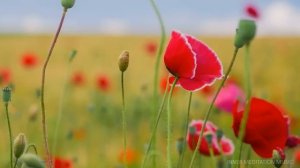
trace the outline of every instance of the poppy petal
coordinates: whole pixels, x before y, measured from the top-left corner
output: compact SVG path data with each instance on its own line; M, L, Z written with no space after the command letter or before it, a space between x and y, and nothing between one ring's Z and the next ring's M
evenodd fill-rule
M164 59L164 60L166 67L169 71L169 72L175 76L182 77L191 78L195 76L196 62L196 55L193 51L191 46L188 42L187 38L182 34L176 31L173 31L169 43L165 52Z
M234 149L234 145L231 140L225 137L224 136L221 140L221 144L222 150L224 155L232 155L234 151L235 147Z

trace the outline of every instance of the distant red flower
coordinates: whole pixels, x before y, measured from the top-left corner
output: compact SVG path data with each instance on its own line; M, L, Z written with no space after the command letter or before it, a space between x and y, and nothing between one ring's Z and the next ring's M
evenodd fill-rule
M111 83L110 82L110 78L109 80L108 76L104 75L99 75L97 78L97 82L96 80L97 84L96 82L98 88L102 91L108 91L110 88Z
M216 132L218 129L213 123L209 122L208 121L204 130L204 135L210 133L213 135L212 142L213 151L214 155L219 155L223 152L224 155L229 155L233 154L234 148L232 141L224 136L223 136L219 142L218 141ZM195 150L199 137L202 127L203 123L202 119L197 121L195 120L190 123L187 138L187 142L191 150ZM203 135L200 146L198 150L201 154L209 156L209 154L210 156L208 143L205 137Z
M85 77L84 77L83 73L79 72L75 72L75 74L74 72L71 78L71 83L76 86L80 86L84 85L85 81Z
M205 86L202 90L201 88L201 93L206 96L208 96L212 94L214 90L212 86Z
M146 43L145 47L145 51L150 55L155 55L155 54L157 50L157 44L153 42L150 42Z
M3 85L1 84L5 85L9 84L11 81L11 71L8 69L0 69L0 85Z
M123 164L124 160L125 159L126 159L126 163L129 165L131 165L137 162L138 160L138 154L135 150L128 148L127 149L125 153L124 150L121 151L118 158L120 162L122 162Z
M242 102L243 105L245 100L245 95L241 88L236 84L233 82L227 82L227 84L223 87L218 96L214 104L217 108L223 111L228 112L232 112L232 110L233 106L237 100L243 101Z
M164 93L166 89L168 81L169 76L168 78L168 76L165 76L161 78L160 83L160 87L161 93ZM177 88L174 88L173 93L177 91ZM168 91L170 91L171 87L169 84Z
M300 164L300 150L299 150L295 152L295 162L298 164Z
M223 77L222 67L221 63L218 58L214 51L210 49L207 45L202 42L191 36L182 34L176 31L173 31L168 45L164 56L164 60L167 70L174 76L169 78L171 85L174 81L175 77L178 77L179 79L177 84L181 86L186 90L191 91L195 91L203 88L208 85L212 85L216 79L219 79Z
M253 5L250 4L245 7L245 12L248 16L252 18L257 19L260 17L260 14L257 8L258 7L256 7Z
M294 148L298 146L299 144L300 146L300 138L297 136L293 135L289 135L286 142L286 147L290 148Z
M35 67L38 63L38 59L37 55L36 55L33 53L26 53L22 55L22 59L21 61L22 65L26 68L31 68Z
M288 126L285 119L283 114L277 107L270 103L264 100L256 98L252 98L250 104L250 109L245 132L244 142L250 144L256 153L263 158L272 158L272 151L277 148L284 149L288 136ZM233 112L233 129L236 136L238 136L241 122L244 111L239 109L239 104L238 102L234 105Z
M58 157L55 157L54 160L54 168L71 168L73 167L72 162L71 160L66 159Z

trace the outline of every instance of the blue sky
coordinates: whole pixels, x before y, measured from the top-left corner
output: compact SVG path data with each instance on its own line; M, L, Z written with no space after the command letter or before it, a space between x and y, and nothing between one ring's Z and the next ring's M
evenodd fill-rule
M189 33L197 34L220 35L232 35L239 19L243 17L243 7L249 3L254 4L260 9L262 16L258 23L258 34L263 35L300 35L300 0L156 0L160 9L168 32L174 29ZM105 1L99 0L77 0L74 8L70 9L65 24L63 31L65 33L90 33L113 34L155 34L159 33L159 26L153 11L148 0L109 0ZM60 4L60 0L16 0L8 1L2 1L0 8L0 33L46 33L53 32L55 29L60 17L62 8Z

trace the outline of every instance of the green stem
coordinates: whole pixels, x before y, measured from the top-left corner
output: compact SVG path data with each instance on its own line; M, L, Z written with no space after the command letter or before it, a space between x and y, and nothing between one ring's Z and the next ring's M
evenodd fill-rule
M171 99L173 91L179 78L177 77L176 77L174 82L173 83L168 96L167 107L167 164L168 168L172 168L171 151L171 129L172 123L171 116L172 118L171 113ZM168 89L168 86L167 87Z
M127 147L127 141L126 137L127 133L126 134L127 129L126 124L126 120L125 105L125 96L124 89L125 91L124 86L124 72L122 72L121 75L121 80L122 96L122 110L123 126L123 139L124 137L123 142L124 157L123 159L125 168L127 167L126 153Z
M70 70L71 68L70 64L69 64L67 72L65 75L65 78L63 90L62 89L61 96L59 106L57 119L55 127L54 137L53 139L52 154L56 155L56 150L58 138L58 133L60 129L60 124L62 119L62 115L64 108L64 106L66 98L66 94L69 87L68 86L68 82L70 74Z
M159 22L161 32L159 48L157 53L156 58L154 70L154 78L153 82L154 87L153 92L153 124L155 127L155 116L156 116L155 112L158 107L158 80L160 64L163 51L165 43L166 35L165 30L164 23L159 10L155 2L155 0L149 0L154 11L156 15ZM156 145L156 134L154 134L153 149L151 149L155 151ZM155 168L156 166L156 156L154 156L153 159L153 165L151 165Z
M214 154L212 145L209 145L209 151L211 158L212 166L213 168L217 168L216 162L217 164L217 162Z
M244 72L245 70L245 79L246 97L246 107L244 111L240 128L240 131L238 135L237 151L234 155L234 160L238 160L238 162L241 158L241 152L243 148L243 144L242 140L245 135L245 133L246 125L250 110L250 101L252 89L251 90L251 86L250 67L250 54L249 52L250 44L247 44L245 47L244 68L245 67ZM239 168L240 166L239 161L238 164L236 164L235 163L234 168L238 167Z
M179 161L177 165L177 168L178 168L182 167L183 163L183 160L186 148L186 143L185 141L187 140L185 140L187 136L187 132L188 128L189 120L191 105L193 92L190 92L189 96L188 107L186 119L184 130L184 136L183 134L184 141L182 153L181 153Z
M12 141L13 143L12 137L12 133L10 119L8 109L8 103L5 103L5 107L6 115L8 126L9 137L10 145L10 167L12 168L13 166L13 146Z
M18 157L16 160L13 168L16 168L18 161Z
M217 91L214 96L212 102L211 102L205 115L203 126L202 126L199 138L195 149L193 153L189 168L192 168L198 150L197 150L200 146L204 131L204 129L208 120L213 106L219 94L227 79L231 71L233 66L236 59L237 54L238 52L238 48L235 48L232 59L231 60L230 64L221 83L218 88Z
M53 166L51 155L49 150L48 137L46 122L46 118L45 103L44 96L45 88L46 72L47 66L52 54L54 48L60 32L67 12L66 8L65 10L64 8L63 12L58 28L55 34L54 38L52 42L45 62L42 70L42 74L41 89L41 101L42 119L42 124L43 134L44 144L46 152L47 158L47 163L49 168L52 168Z
M169 83L168 81L166 87L161 104L157 114L156 119L154 124L152 134L151 132L150 140L148 144L146 152L144 158L142 162L142 166L140 167L144 168L146 164L148 156L150 152L150 150L154 142L155 137L157 130L158 124L160 120L162 112L163 111L166 98L166 97L168 90Z
M35 145L36 144L29 144L26 149L25 152L26 153L28 153L31 146L34 150L36 155L38 154L37 149Z

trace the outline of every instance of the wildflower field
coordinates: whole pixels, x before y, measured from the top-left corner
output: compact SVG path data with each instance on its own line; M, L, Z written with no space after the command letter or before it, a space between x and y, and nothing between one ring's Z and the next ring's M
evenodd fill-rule
M256 29L255 20L257 16L256 9L251 6L246 8L250 19L236 20L236 36L209 36L171 30L164 30L167 36L151 35L65 35L62 29L56 43L51 35L0 34L0 85L2 89L1 95L0 132L0 167L37 168L96 168L175 167L228 168L232 167L277 168L300 168L300 115L299 111L300 91L299 69L300 65L300 37L255 36ZM64 15L73 5L71 0L62 0ZM49 62L45 62L48 54Z

